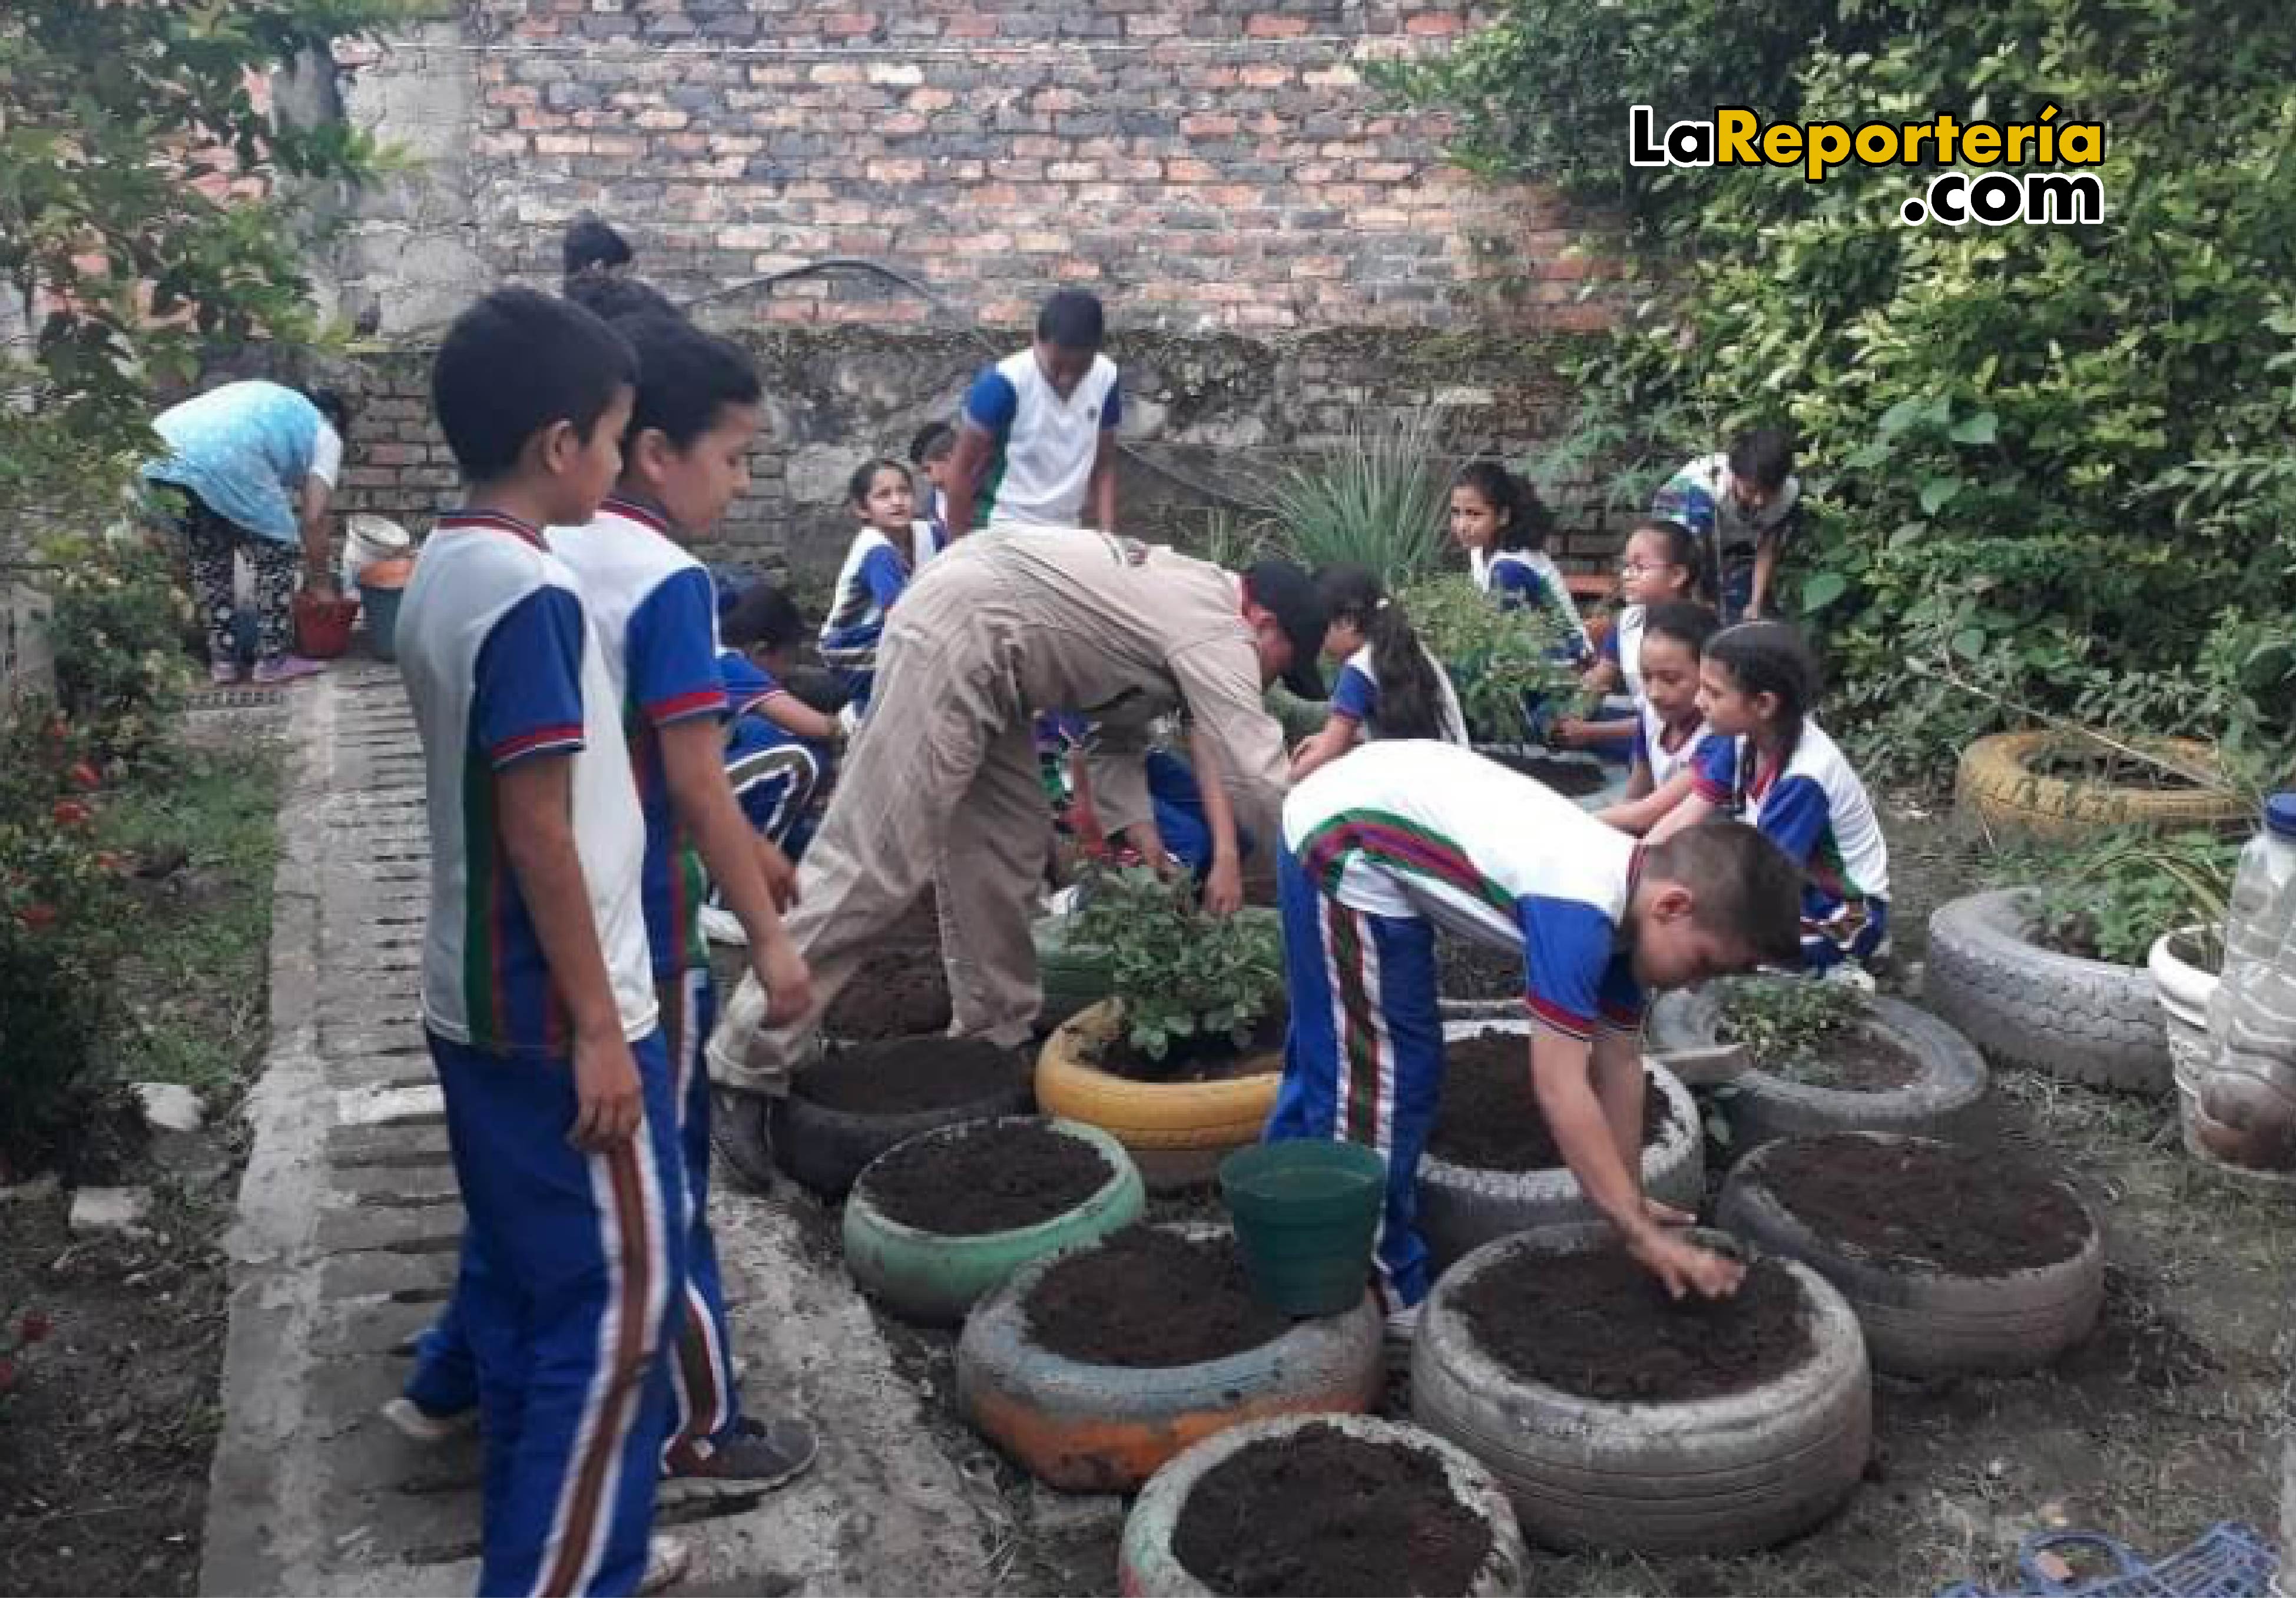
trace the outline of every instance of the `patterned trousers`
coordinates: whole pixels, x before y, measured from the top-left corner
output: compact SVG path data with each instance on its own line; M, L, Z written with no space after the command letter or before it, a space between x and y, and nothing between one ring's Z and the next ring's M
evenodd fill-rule
M260 621L258 658L274 661L288 652L292 641L292 602L300 572L301 553L298 547L255 536L216 514L194 496L188 496L190 507L178 523L189 548L189 564L205 624L210 662L228 664L237 661L235 622L237 605L234 554L244 548L255 577L255 603Z

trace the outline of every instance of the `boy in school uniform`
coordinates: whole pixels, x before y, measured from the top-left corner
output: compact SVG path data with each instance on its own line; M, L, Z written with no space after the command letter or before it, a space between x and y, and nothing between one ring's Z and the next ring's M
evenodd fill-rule
M1444 1060L1433 945L1436 929L1522 951L1529 1017L1529 1083L1572 1174L1635 1256L1677 1296L1734 1291L1742 1268L1666 1231L1685 1217L1646 1205L1628 1149L1639 1148L1644 1085L1639 1039L1645 993L1800 957L1798 870L1751 828L1712 825L1646 850L1540 785L1456 745L1423 740L1365 745L1296 787L1284 805L1279 886L1292 1008L1283 1075L1266 1138L1349 1140L1375 1147L1388 1164L1387 1199L1376 1244L1377 1277L1394 1336L1408 1338L1430 1285L1425 1247L1414 1226L1417 1166L1439 1100Z
M482 299L453 324L433 367L434 408L469 488L465 507L439 519L399 615L398 655L425 755L433 864L423 980L424 1018L467 1218L455 1310L473 1350L486 1449L480 1593L626 1594L676 1578L684 1555L668 1542L648 1550L655 1476L668 1417L668 1382L657 1353L684 1265L688 1201L670 1073L649 964L641 898L646 834L603 651L571 572L547 549L542 527L589 518L615 482L636 367L627 342L586 310L525 289L505 289Z
M1801 493L1792 437L1780 429L1764 428L1744 432L1733 440L1728 449L1688 461L1656 492L1652 515L1680 523L1698 540L1719 588L1719 613L1725 623L1764 618L1772 612L1779 557L1798 520Z
M762 844L736 804L723 763L725 696L716 648L715 588L708 572L679 542L709 530L746 483L745 454L756 430L760 387L746 356L678 317L641 317L612 325L636 349L639 377L617 486L591 519L547 530L549 547L578 581L622 718L645 826L643 903L654 984L679 1116L692 1210L685 1275L676 1297L675 1355L669 1363L675 1419L661 1465L669 1476L766 1487L791 1479L812 1462L816 1446L811 1429L795 1421L762 1421L740 1411L715 1243L707 1219L709 1098L700 1051L715 1017L716 998L699 914L711 882L745 933L752 969L777 1014L800 1014L808 999L808 975L782 925L761 861ZM434 1416L469 1391L453 1314L423 1344L408 1397Z
M947 537L960 540L976 529L1075 528L1084 524L1087 510L1102 532L1116 531L1116 433L1123 409L1117 365L1100 352L1104 334L1104 311L1095 296L1068 289L1053 294L1040 309L1033 344L979 374L964 402L954 455L939 482L946 490Z

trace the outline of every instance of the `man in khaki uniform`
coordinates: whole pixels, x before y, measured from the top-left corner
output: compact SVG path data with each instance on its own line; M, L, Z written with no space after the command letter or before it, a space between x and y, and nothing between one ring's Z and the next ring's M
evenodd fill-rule
M1305 697L1324 696L1318 663L1327 618L1311 579L1289 562L1266 561L1242 573L1127 540L1080 530L1027 530L964 540L921 571L886 622L871 719L854 745L822 828L807 853L789 932L813 974L813 1010L791 1026L761 1030L765 997L750 979L736 989L709 1048L721 1154L754 1185L772 1181L764 1115L822 1014L857 970L863 952L935 880L955 1034L1015 1047L1028 1040L1040 1001L1030 925L1049 826L1031 729L1039 711L1078 711L1095 723L1095 803L1111 831L1151 817L1143 759L1151 722L1185 708L1213 750L1244 825L1275 837L1289 768L1282 729L1263 705L1265 688L1278 678Z

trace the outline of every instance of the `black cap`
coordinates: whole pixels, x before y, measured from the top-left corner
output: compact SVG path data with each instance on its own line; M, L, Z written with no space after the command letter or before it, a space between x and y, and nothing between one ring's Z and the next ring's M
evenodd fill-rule
M1272 613L1292 646L1293 663L1280 679L1290 690L1303 698L1320 701L1326 697L1319 662L1328 626L1328 613L1316 583L1302 569L1285 560L1264 560L1254 564L1243 573L1246 599Z

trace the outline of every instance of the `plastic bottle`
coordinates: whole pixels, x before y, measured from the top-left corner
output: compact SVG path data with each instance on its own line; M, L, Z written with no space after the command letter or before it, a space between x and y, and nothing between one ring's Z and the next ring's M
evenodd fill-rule
M2211 1060L2200 1083L2196 1133L2207 1151L2236 1166L2296 1172L2296 792L2276 795L2265 807L2264 828L2242 852L2227 913L2222 981L2210 1005Z

